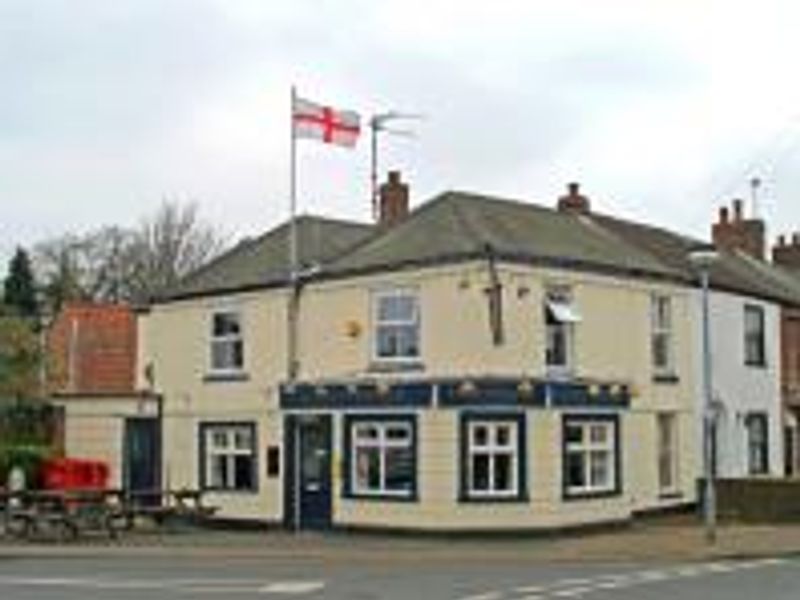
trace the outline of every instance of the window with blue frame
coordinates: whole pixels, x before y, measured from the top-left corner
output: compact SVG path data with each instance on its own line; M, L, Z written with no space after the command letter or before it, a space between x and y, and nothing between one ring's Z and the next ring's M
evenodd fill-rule
M526 444L525 417L523 413L463 413L461 424L461 500L466 501L483 501L524 500L527 496L525 472L526 456L525 452Z
M416 418L412 415L344 415L345 497L414 500L417 493Z

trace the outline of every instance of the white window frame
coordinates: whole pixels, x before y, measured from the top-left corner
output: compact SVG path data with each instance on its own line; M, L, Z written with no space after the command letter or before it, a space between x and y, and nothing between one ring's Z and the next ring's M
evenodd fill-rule
M518 420L494 419L488 420L470 419L467 424L466 432L467 436L466 445L466 493L468 498L515 498L520 495L519 466L520 457L519 438L519 424ZM510 469L511 485L508 490L501 490L493 489L495 478L496 458L502 455L510 456ZM474 457L479 455L488 455L488 475L489 489L475 489ZM475 445L474 434L475 430L480 427L487 429L487 443L479 445ZM508 429L508 444L503 445L496 442L497 436L497 430L502 427Z
M365 496L411 498L416 488L416 482L412 483L411 489L405 490L387 488L387 457L389 449L407 449L410 453L415 451L414 429L411 422L404 420L355 420L350 424L351 450L351 494L358 496ZM379 457L379 488L362 487L359 476L358 449L377 449ZM391 429L400 429L406 432L406 439L392 439L386 433ZM373 427L377 432L377 438L368 438L359 436L359 430L364 430Z
M546 289L543 305L545 322L545 340L544 361L546 370L549 374L560 375L568 375L573 372L575 365L575 324L581 321L579 313L575 310L572 290L566 286L551 286ZM565 364L549 363L548 355L551 344L551 337L557 327L563 331L565 349L564 354ZM565 316L563 320L553 317L558 322L554 324L547 323L550 313L557 312L550 307L554 305L563 305Z
M661 412L656 414L657 469L658 487L660 494L669 494L674 493L679 489L680 483L679 452L679 433L678 428L679 418L677 412ZM669 481L666 485L663 479L665 465L667 469ZM665 431L664 424L668 424Z
M655 293L651 295L651 363L654 370L657 374L673 374L675 369L674 360L673 337L672 325L674 321L673 316L673 306L672 297L668 295L659 293ZM666 359L666 365L661 365L656 364L656 357L655 346L657 337L665 337ZM666 315L663 322L661 307L666 306Z
M614 420L569 417L566 422L564 429L564 454L563 459L566 465L570 454L579 453L583 455L584 485L572 485L566 479L568 470L564 469L564 487L567 497L574 496L587 496L613 493L618 492L618 461L617 432L618 422ZM609 459L607 472L609 478L605 484L597 485L592 482L592 452L607 452ZM579 428L583 431L581 442L568 442L567 429L572 427ZM602 428L606 430L605 442L594 442L591 438L592 428Z
M243 312L235 308L222 308L211 311L208 352L209 350L209 372L213 374L237 374L245 372L246 350L245 345ZM214 364L214 346L221 344L235 344L237 343L241 344L242 352L242 364L237 366L227 367L219 367ZM232 315L236 318L239 328L239 333L217 335L214 330L217 317L224 315Z
M203 444L204 454L204 488L214 491L231 492L253 491L258 488L258 477L256 444L256 430L254 425L245 423L229 424L213 423L215 424L204 424L202 430L204 437ZM248 487L236 487L236 459L240 456L246 456L250 458L252 471L251 477L252 485ZM214 481L214 458L223 458L227 463L227 481L221 482ZM237 433L245 433L249 438L249 447L243 448L237 446ZM224 435L225 443L220 447L216 442L215 435Z
M419 361L422 353L420 302L418 289L410 287L397 288L377 290L372 292L372 316L373 320L372 341L372 359L377 362L391 362L398 363ZM400 356L381 356L379 352L379 332L382 327L396 327L399 326L414 327L416 331L416 339L417 353ZM408 297L413 298L414 312L412 320L382 320L380 316L381 303L385 298Z

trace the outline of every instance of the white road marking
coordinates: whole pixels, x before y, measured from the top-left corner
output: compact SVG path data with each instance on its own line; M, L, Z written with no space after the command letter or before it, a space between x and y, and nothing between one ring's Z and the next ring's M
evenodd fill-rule
M499 600L502 594L498 591L489 591L483 593L467 596L457 599L460 600Z
M53 587L104 590L170 590L181 593L205 594L210 593L300 595L316 592L324 588L325 583L321 581L292 580L268 582L263 580L209 579L143 580L131 579L87 578L16 577L0 577L0 586L19 587Z
M666 569L653 569L629 573L600 575L589 578L574 578L558 580L547 584L520 586L509 590L503 598L514 598L518 600L543 600L559 598L578 598L596 592L607 590L651 584L706 575L733 573L738 571L785 564L787 560L778 558L769 558L740 562L713 562L678 566ZM498 600L497 591L490 597L477 597L463 600ZM520 598L519 594L534 594Z
M264 586L257 591L262 594L274 594L297 595L307 594L325 589L325 583L321 581L285 581L283 582L274 582Z

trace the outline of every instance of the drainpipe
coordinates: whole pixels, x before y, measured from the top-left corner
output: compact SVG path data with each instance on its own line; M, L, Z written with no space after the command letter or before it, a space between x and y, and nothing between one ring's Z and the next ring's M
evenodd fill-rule
M484 290L487 295L488 300L489 322L493 345L500 346L504 343L503 311L502 298L502 285L500 281L496 264L496 254L491 244L486 244L484 248L486 258L489 277L489 286Z

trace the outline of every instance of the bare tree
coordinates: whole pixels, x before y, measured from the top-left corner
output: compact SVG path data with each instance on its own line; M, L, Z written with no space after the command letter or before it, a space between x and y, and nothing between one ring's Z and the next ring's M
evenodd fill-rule
M165 201L154 215L143 220L135 232L132 249L132 259L136 265L130 282L132 299L145 300L160 292L173 286L183 277L208 261L224 249L225 242L218 229L206 222L199 220L197 203L182 204L172 201Z
M34 263L39 280L44 283L43 291L48 310L57 311L64 302L79 300L144 302L159 292L172 286L180 279L212 258L225 247L224 239L217 228L199 219L197 203L182 204L174 201L165 201L153 215L143 219L136 228L106 226L82 235L66 234L40 243L34 247Z

